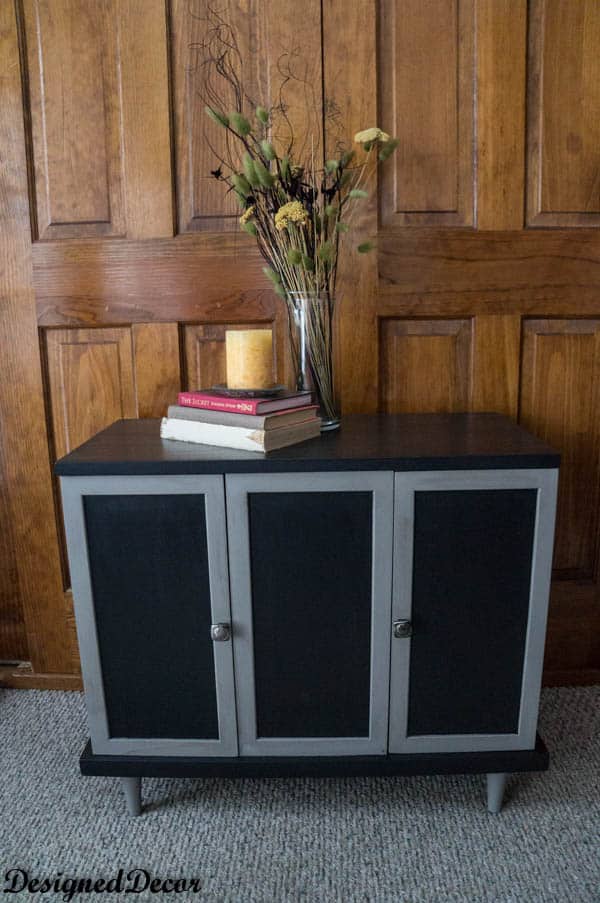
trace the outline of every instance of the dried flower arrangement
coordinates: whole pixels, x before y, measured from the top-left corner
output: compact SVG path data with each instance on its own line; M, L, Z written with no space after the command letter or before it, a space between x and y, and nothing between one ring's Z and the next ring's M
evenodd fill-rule
M394 152L398 142L377 127L369 128L354 135L362 158L358 161L356 151L349 150L317 167L313 158L308 166L296 161L287 153L280 156L269 138L272 113L261 105L256 107L253 123L239 111L226 113L207 105L206 114L237 141L242 151L240 168L231 159L227 175L220 169L213 172L236 194L243 212L240 217L241 228L256 238L258 246L268 265L265 270L277 293L285 300L290 292L306 292L334 294L337 269L340 235L351 229L353 206L369 195L361 185L374 155L382 162ZM358 244L358 253L365 253L372 249L372 243Z
M302 158L296 154L284 93L287 82L301 79L288 60L279 60L282 86L276 103L266 108L247 95L241 80L243 62L233 28L211 7L203 50L203 64L208 70L205 82L206 115L225 132L224 151L215 152L220 165L211 174L237 197L241 209L240 228L254 237L267 266L263 268L275 291L288 305L294 362L298 376L298 388L304 388L308 378L317 395L325 419L339 424L334 399L332 345L334 299L341 236L352 228L355 208L368 197L367 186L378 162L389 159L399 142L377 127L364 129L354 136L356 149L340 149L334 158L318 161L314 139ZM287 142L280 139L277 125L282 121L290 128ZM230 111L223 108L223 94L229 94L235 107ZM371 241L357 245L359 254L372 250ZM316 299L313 305L300 310L300 299ZM296 327L301 323L305 338L298 341Z

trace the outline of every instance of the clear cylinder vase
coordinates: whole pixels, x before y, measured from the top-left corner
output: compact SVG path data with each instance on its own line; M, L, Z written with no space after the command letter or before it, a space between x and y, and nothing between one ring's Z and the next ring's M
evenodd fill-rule
M309 391L313 394L313 400L318 406L322 432L337 429L340 425L340 414L335 395L333 329L334 331L334 300L327 293L307 292L289 292L287 298L292 356L296 374L296 390Z

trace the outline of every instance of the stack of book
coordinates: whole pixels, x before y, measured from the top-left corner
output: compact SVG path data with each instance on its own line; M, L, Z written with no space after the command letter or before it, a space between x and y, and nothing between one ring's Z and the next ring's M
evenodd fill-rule
M235 398L208 391L178 393L178 404L169 406L168 416L162 419L160 434L162 438L252 451L269 452L319 436L321 423L309 392L283 392L273 397Z

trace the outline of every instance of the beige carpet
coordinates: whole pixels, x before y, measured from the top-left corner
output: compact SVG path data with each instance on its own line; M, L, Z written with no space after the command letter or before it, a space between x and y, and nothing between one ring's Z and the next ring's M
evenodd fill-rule
M249 903L385 901L400 903L600 903L600 689L596 688L544 690L540 728L553 757L549 773L511 777L505 809L496 817L486 813L482 776L418 778L251 780L236 781L146 779L143 785L145 812L138 820L127 817L117 779L80 777L77 759L87 734L81 694L6 690L0 693L0 869L26 869L30 878L112 878L121 869L145 868L152 876L201 879L201 893L75 894L73 900L201 900ZM2 894L4 900L63 900L63 894Z

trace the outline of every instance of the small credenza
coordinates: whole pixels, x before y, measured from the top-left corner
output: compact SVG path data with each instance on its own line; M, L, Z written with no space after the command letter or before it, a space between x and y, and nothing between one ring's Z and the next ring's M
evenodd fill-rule
M268 455L162 440L157 420L119 420L58 462L90 735L79 764L84 775L114 775L122 779L130 813L140 813L142 776L392 775L477 772L487 775L488 809L499 812L507 773L546 769L549 755L536 733L551 569L559 457L555 450L498 414L422 415L347 416L339 431Z

